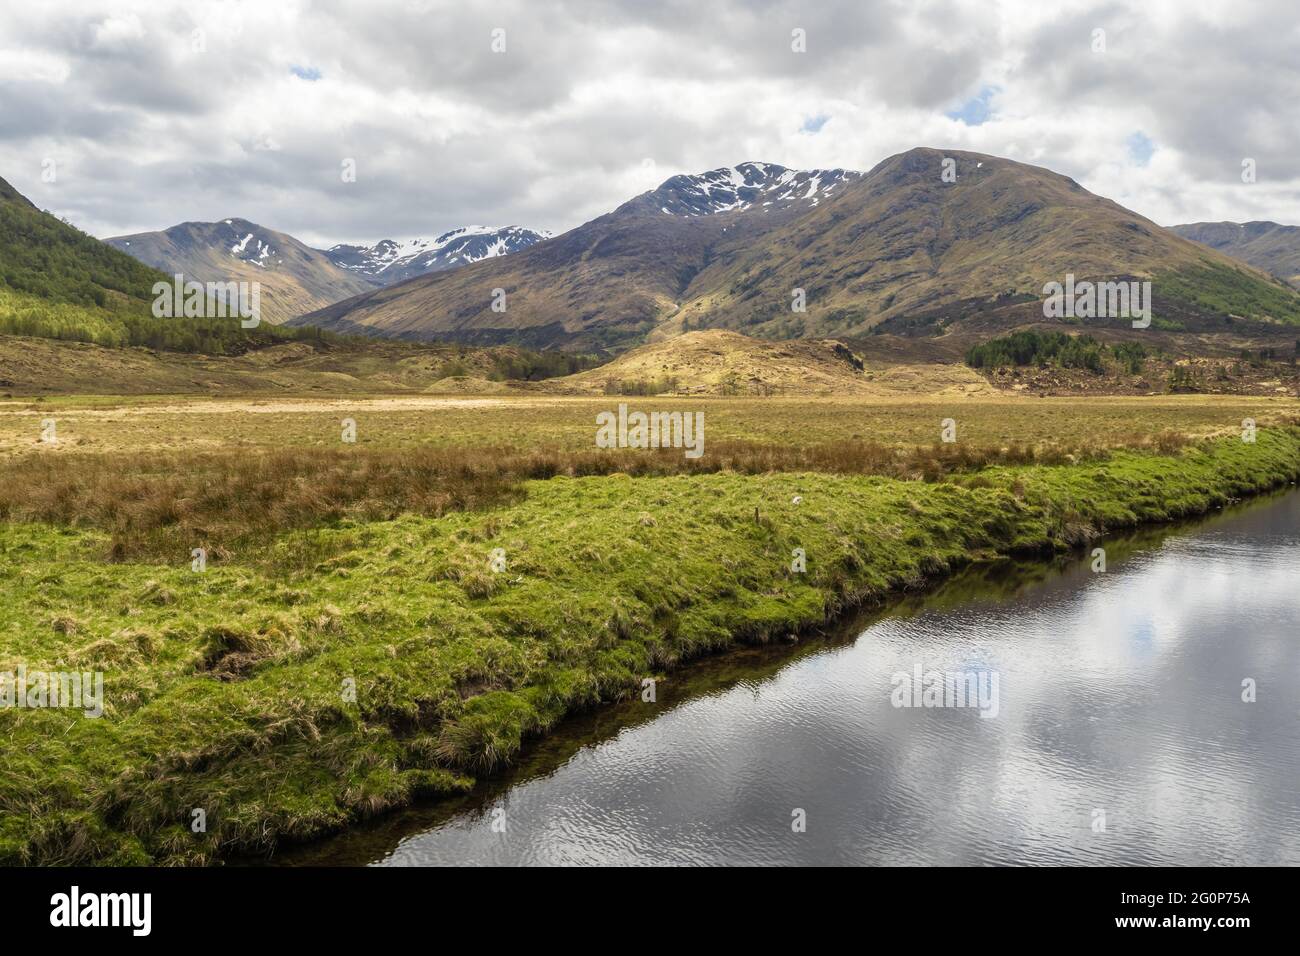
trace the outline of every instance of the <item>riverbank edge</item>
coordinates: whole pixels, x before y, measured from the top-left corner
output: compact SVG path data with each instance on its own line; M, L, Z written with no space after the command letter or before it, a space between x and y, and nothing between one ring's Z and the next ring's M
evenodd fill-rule
M872 477L796 474L560 479L532 483L524 502L491 512L434 519L403 518L371 528L372 543L439 531L455 551L414 570L458 601L414 623L458 635L476 631L484 643L455 649L478 655L469 667L450 668L446 642L398 643L392 620L367 621L363 607L341 614L310 654L292 659L268 657L239 680L218 681L199 673L117 721L78 723L68 732L85 747L42 753L39 720L28 726L27 757L64 770L64 780L0 783L0 863L211 863L231 854L270 851L279 840L308 840L417 799L463 791L570 712L639 693L693 658L739 643L784 639L824 627L854 607L925 586L981 556L1045 553L1083 546L1099 535L1196 515L1300 479L1300 427L1261 430L1254 444L1227 438L1163 457L1119 452L1106 461L1069 466L997 467L931 484ZM366 575L355 574L353 596L371 595L394 570L379 561ZM496 547L504 549L511 569L503 575L484 571L482 558ZM349 675L361 692L356 702L339 703L337 687ZM542 655L530 671L501 645L513 641L522 657ZM493 686L492 655L499 655L507 686ZM194 808L205 809L206 831L188 826ZM322 601L346 598L346 589L323 588ZM803 548L806 570L795 571L795 548Z

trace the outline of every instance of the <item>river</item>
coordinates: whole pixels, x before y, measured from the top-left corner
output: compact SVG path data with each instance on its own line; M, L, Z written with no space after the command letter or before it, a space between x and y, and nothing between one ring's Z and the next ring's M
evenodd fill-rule
M1293 491L1235 507L1203 521L1104 540L1105 571L1088 555L1049 562L1001 562L965 570L936 590L859 616L825 637L790 646L742 649L690 666L658 686L653 704L637 700L573 718L530 750L516 767L460 799L417 807L273 859L285 864L954 864L1300 864L1300 492ZM918 667L925 683L933 673L972 676L988 692L984 706L897 706Z

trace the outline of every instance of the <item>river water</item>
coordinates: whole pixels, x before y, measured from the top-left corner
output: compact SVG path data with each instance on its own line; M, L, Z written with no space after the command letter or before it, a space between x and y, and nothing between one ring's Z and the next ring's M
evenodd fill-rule
M793 647L745 649L691 666L658 687L654 704L636 700L568 721L510 772L461 799L419 807L276 858L279 863L472 864L1300 864L1300 491L1245 504L1194 524L1107 540L1104 573L1087 557L1047 563L1002 562L962 572L936 591L862 616L834 634ZM972 677L986 693L982 706L896 706L919 667L923 687L938 673Z

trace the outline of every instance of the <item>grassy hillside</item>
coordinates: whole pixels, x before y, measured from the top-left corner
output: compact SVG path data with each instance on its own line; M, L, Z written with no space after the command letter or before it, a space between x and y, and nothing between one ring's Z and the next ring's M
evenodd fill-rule
M566 394L650 395L666 393L700 395L859 395L985 393L991 390L981 378L956 364L938 365L919 362L883 361L831 339L775 342L721 330L707 330L670 337L633 349L603 366L547 382L544 390Z
M150 288L162 275L38 209L0 179L0 284L12 294L30 296L59 304L111 310L151 302Z
M111 346L136 345L158 349L213 354L236 353L278 341L319 340L325 337L318 329L282 330L264 325L256 329L242 329L238 319L156 319L151 313L153 283L171 278L40 210L0 179L0 334L39 336Z
M1154 284L1162 297L1212 315L1245 317L1290 325L1300 325L1300 295L1279 280L1274 282L1263 282L1255 275L1222 263L1200 263L1157 274Z

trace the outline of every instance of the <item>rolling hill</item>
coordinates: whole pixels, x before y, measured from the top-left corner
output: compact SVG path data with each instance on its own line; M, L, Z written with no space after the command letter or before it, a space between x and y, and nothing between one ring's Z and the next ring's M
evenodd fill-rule
M330 329L409 338L570 348L621 348L699 328L728 328L768 339L864 335L882 324L899 322L941 333L954 318L1040 298L1048 281L1129 277L1153 279L1156 310L1178 314L1177 323L1217 320L1230 314L1268 324L1300 323L1300 296L1280 282L1213 249L1191 242L1049 170L982 154L919 148L889 158L864 175L841 170L796 172L773 164L751 163L690 177L675 177L604 216L504 259L485 261L371 292L293 320ZM956 182L943 181L943 159L956 160ZM795 289L804 290L806 312L791 310Z
M535 389L560 394L658 394L734 396L821 395L993 394L994 390L982 376L961 364L918 363L866 358L867 353L831 339L776 341L757 339L722 329L686 333L677 337L640 346L600 367L540 383Z
M1300 227L1265 221L1254 221L1245 223L1225 222L1203 222L1170 226L1172 231L1185 238L1208 246L1256 267L1300 289Z

